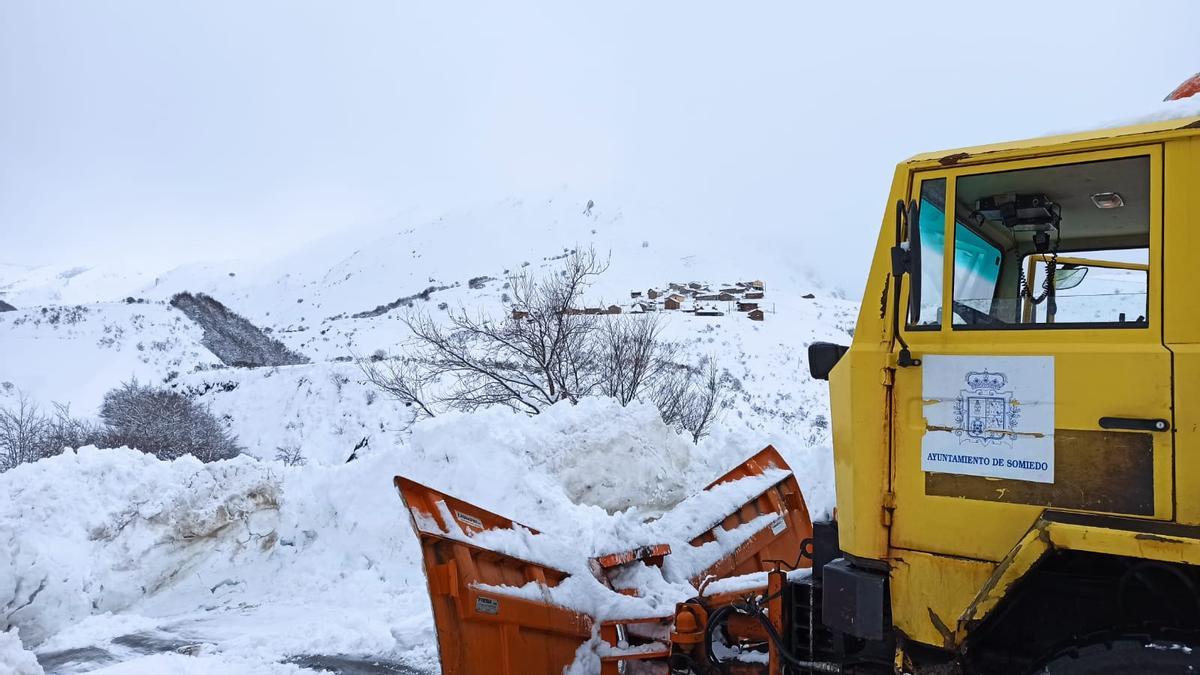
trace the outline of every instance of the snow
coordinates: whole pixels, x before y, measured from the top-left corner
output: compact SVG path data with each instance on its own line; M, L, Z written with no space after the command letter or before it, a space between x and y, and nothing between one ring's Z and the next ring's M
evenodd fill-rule
M0 675L43 675L44 671L38 663L35 655L31 652L25 650L15 629L9 631L0 631Z
M252 531L271 531L278 507L278 482L269 468L248 458L206 465L190 457L168 463L129 449L98 450L92 446L11 470L0 478L0 502L6 504L0 534L0 595L17 602L9 607L8 620L19 624L23 639L38 644L64 626L78 622L94 612L119 612L200 565L206 557L253 545Z
M1136 125L1163 122L1200 116L1200 96L1194 96L1179 100L1158 102L1137 113L1120 118L1106 120L1094 126L1082 126L1068 130L1056 132L1056 134L1073 133L1092 131L1096 129L1108 129Z
M161 381L170 373L219 364L219 360L200 344L202 332L181 313L162 303L51 305L0 313L0 406L22 391L47 409L52 401L70 404L74 414L93 415L106 391L130 379L153 382Z
M791 253L757 240L722 246L719 233L677 237L674 216L647 205L619 205L599 198L588 215L582 206L593 196L557 192L351 229L274 261L235 261L157 270L0 267L0 297L19 309L0 314L0 406L24 392L46 408L52 400L71 404L74 415L94 415L104 392L129 379L175 387L209 407L239 439L248 456L207 466L186 458L165 463L132 450L85 448L0 474L0 614L46 664L77 656L102 673L217 672L311 672L320 658L381 660L416 673L437 672L436 642L417 542L390 479L399 473L537 529L542 535L489 533L479 542L543 557L573 573L557 600L608 617L662 614L691 589L686 572L765 525L756 522L724 535L720 546L692 552L686 541L715 522L714 513L777 478L744 480L694 498L703 486L770 443L792 464L814 518L828 513L834 500L825 383L809 379L802 347L815 339L848 343L857 305L813 278ZM598 399L554 406L534 418L499 409L447 414L412 425L412 412L371 388L351 359L378 351L404 353L403 307L362 319L351 316L432 287L446 287L413 304L436 315L440 304L500 312L506 275L522 270L550 272L564 252L581 245L612 253L612 267L589 292L588 306L626 302L630 290L699 280L715 289L720 279L765 279L767 320L759 324L734 311L712 318L660 311L688 360L711 358L732 377L733 406L698 446L662 424L653 408ZM272 368L227 368L201 344L201 329L165 301L180 291L207 293L313 362ZM641 599L616 595L584 573L586 557L666 541L679 557L669 575L641 565L630 565L615 582L644 591ZM274 459L280 447L300 449L306 464L288 467ZM540 588L504 588L504 593L544 593Z
M706 597L765 588L768 582L768 572L763 571L714 580L704 585L702 594ZM812 568L801 568L787 571L787 580L796 581L809 578L812 572Z
M754 449L732 454L725 433L699 444L662 442L670 450L635 461L650 439L666 439L672 432L640 406L622 408L611 400L587 400L577 406L562 403L534 419L499 409L418 423L406 445L373 448L351 463L291 467L246 456L206 465L187 457L166 463L132 450L84 448L0 474L0 596L10 607L30 603L9 615L26 644L47 656L82 647L99 647L120 661L99 672L131 673L178 667L180 672L298 672L284 662L308 654L356 654L388 657L424 673L436 669L435 640L416 540L390 480L395 473L409 475L544 530L541 536L519 531L483 533L477 543L502 549L506 536L528 558L554 540L561 546L551 559L573 575L551 592L551 600L605 618L662 615L696 590L649 567L634 565L617 583L646 589L641 599L612 593L586 571L586 556L612 550L626 538L648 540L673 529L672 548L682 551L697 529L711 525L718 510L747 494L756 494L786 473L718 485L716 497L684 499ZM606 455L608 483L601 491L580 490L580 454ZM141 654L121 648L132 636L195 646L191 656ZM593 502L625 505L678 462L684 466L683 478L659 487L647 504L612 512ZM545 597L546 589L531 587L495 591ZM653 520L664 508L690 512ZM742 526L748 533L772 520Z
M0 298L13 302L19 311L0 313L0 404L21 389L47 408L52 400L70 404L75 415L93 415L104 391L131 377L197 392L229 424L254 456L272 458L280 446L299 446L311 463L341 462L365 435L374 443L393 443L412 416L366 399L369 391L356 367L341 361L382 351L397 354L405 352L404 312L417 310L444 315L439 306L504 311L505 279L522 271L553 272L564 252L586 245L611 256L611 267L587 293L589 306L624 302L631 290L697 281L718 289L721 279L765 279L765 322L753 322L726 303L716 303L724 317L700 317L677 311L657 311L667 323L664 336L680 342L689 361L710 358L731 377L734 401L726 417L762 436L798 439L804 447L828 442L826 384L808 378L803 346L817 340L848 344L858 305L815 277L794 252L773 245L766 233L739 234L739 245L730 246L722 232L693 232L683 239L674 235L680 216L647 204L624 205L600 199L586 216L584 206L593 196L563 190L525 198L480 203L434 216L411 216L348 230L275 260L232 261L191 265L167 271L128 271L125 283L80 281L102 274L114 279L121 271L93 266L66 279L59 276L73 270L0 268ZM273 370L227 368L201 344L202 330L165 302L178 292L206 293L314 362L306 366ZM36 323L46 302L81 304L87 312L75 325ZM378 316L358 318L352 316L432 287L447 288ZM329 386L334 374L348 380L340 389ZM496 279L472 289L471 280L484 277ZM266 381L272 372L287 372L284 380ZM239 389L214 390L234 382ZM146 302L125 304L126 296Z

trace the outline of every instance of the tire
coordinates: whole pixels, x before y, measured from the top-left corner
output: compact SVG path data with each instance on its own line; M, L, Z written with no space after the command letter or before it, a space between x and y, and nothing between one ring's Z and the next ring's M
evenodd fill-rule
M1109 639L1080 644L1057 652L1030 673L1049 675L1124 675L1138 673L1158 675L1169 675L1193 673L1200 675L1200 643L1192 635L1185 639L1161 638L1133 635L1125 635Z

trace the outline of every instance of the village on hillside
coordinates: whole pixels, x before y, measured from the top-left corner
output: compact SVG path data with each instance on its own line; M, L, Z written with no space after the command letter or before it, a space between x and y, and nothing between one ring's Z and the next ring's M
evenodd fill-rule
M730 314L741 314L753 321L764 321L768 313L774 313L773 306L769 310L765 300L765 284L761 279L716 285L699 282L670 282L665 286L651 287L644 291L630 290L630 304L567 309L566 314L575 315L642 314L652 312L676 312L698 317L721 317ZM514 307L511 318L522 319L529 315L526 311ZM810 293L801 297L812 300L815 296Z

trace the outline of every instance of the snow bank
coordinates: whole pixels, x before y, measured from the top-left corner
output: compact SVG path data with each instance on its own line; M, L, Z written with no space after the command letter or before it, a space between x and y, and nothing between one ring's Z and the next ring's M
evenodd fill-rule
M765 487L752 479L689 500L668 519L654 519L763 446L761 437L721 428L697 447L664 426L652 408L588 399L578 405L560 404L533 418L495 409L419 422L406 442L372 444L354 462L293 467L248 457L205 465L187 457L168 463L132 450L84 448L0 474L0 612L40 654L91 646L108 651L119 663L102 672L128 673L187 667L180 672L295 672L285 661L308 654L382 656L420 672L437 671L436 641L417 541L390 480L402 474L537 528L562 546L554 554L574 576L550 599L603 617L661 613L694 589L651 568L631 569L618 583L645 589L642 599L610 593L585 568L586 556L627 549L631 541L653 540L672 530L671 544L682 553L692 530L712 525L712 511ZM197 645L194 656L121 652L121 643L132 636ZM798 474L805 488L830 482L823 467ZM764 520L730 534L727 546L770 524ZM545 588L502 588L507 593L545 594ZM515 532L513 546L534 546Z
M0 631L0 675L43 675L43 670L38 663L34 654L25 650L16 631Z
M663 511L682 500L692 479L710 469L691 442L662 423L655 407L636 403L623 408L613 399L586 398L577 405L559 404L534 417L495 408L471 414L451 413L420 424L414 429L411 445L418 462L409 476L506 515L512 512L513 486L499 476L529 474L520 481L542 496L547 490L546 478L573 503L597 506L611 513L635 506L652 511ZM539 516L546 509L534 508Z
M97 612L119 611L170 583L219 550L258 545L252 530L269 530L278 501L278 485L269 468L247 458L206 465L191 457L163 463L152 456L128 449L99 450L89 447L11 470L0 477L0 608L9 623L19 626L23 640L36 645L62 627Z

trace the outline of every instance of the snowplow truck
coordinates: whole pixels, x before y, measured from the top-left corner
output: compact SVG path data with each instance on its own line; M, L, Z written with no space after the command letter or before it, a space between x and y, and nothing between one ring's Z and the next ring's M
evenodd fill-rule
M766 448L681 505L690 517L663 516L662 543L637 541L628 550L590 551L586 565L568 566L538 552L542 534L403 477L396 480L421 542L445 675L558 675L564 672L793 675L813 673L1179 673L1200 671L1200 264L1200 116L1089 132L919 155L897 166L851 344L815 343L808 348L811 377L830 380L836 494L832 521L812 523L792 469L774 448ZM611 602L597 602L587 586L612 595Z

